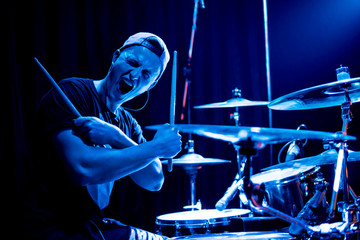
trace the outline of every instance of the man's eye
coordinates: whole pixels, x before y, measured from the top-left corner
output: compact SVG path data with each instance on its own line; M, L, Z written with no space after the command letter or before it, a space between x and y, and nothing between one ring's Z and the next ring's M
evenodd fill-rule
M147 71L143 71L143 76L144 74L145 78L149 78L150 77L150 73Z
M134 60L128 59L127 61L129 64L130 65L134 67L138 67L139 66L138 62Z

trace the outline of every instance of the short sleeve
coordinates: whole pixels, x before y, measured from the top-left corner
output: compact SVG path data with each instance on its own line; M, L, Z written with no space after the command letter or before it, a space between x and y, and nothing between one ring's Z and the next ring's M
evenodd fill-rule
M38 114L37 118L43 125L42 127L47 134L52 133L58 130L72 128L72 120L77 117L73 114L58 93L52 88L43 98L41 104ZM89 101L87 92L85 88L73 81L68 80L64 80L59 82L59 87L63 90L65 94L73 104L78 111L84 116L88 115Z

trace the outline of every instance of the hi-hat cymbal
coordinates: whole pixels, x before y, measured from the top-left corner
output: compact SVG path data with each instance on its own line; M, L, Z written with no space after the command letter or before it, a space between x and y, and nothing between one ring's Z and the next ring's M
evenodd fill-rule
M213 165L219 164L230 163L232 162L228 160L219 159L215 158L205 158L202 156L198 154L194 153L187 153L189 154L185 154L181 157L177 159L173 159L173 165L175 166L188 167L196 167ZM168 162L169 161L165 160L161 162L164 164L167 164Z
M270 103L266 101L252 101L239 97L235 97L223 102L212 103L203 105L196 106L193 108L198 109L203 109L222 108L239 107L256 106L267 105Z
M315 156L309 157L282 163L275 165L262 169L262 171L264 171L274 169L296 168L303 166L318 166L325 165L336 164L338 155L337 151L333 149L334 150L329 150ZM353 151L349 151L349 155L347 161L350 162L360 161L360 152Z
M274 100L268 105L270 109L279 110L301 110L321 108L339 106L345 101L345 94L347 90L352 103L360 101L360 77L357 78L352 78L316 86L291 93L278 98Z
M290 141L295 139L332 140L342 141L347 140L356 140L356 137L336 133L332 133L317 131L270 128L253 127L233 126L212 125L190 124L176 124L171 126L183 133L191 133L210 138L231 142L238 145L247 144L250 142L254 145L252 147L260 149L264 147L267 144L275 144ZM145 128L152 130L158 130L164 128L169 128L169 125L152 125Z

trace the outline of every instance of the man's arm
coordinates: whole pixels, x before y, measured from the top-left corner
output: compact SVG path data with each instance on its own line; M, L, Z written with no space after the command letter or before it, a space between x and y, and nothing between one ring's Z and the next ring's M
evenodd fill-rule
M107 144L125 147L121 149L109 149L94 147L87 144L78 136L74 134L72 130L65 130L57 132L53 137L53 141L59 154L63 160L69 175L77 184L84 185L100 183L116 180L125 176L131 175L131 177L136 183L145 188L151 190L155 190L159 188L163 181L163 177L159 157L171 157L175 155L180 151L181 147L180 135L169 128L157 132L153 140L142 144L129 146L129 138L118 129L111 129L111 126L98 126L91 121L91 125L89 129L96 129L90 134L86 134L89 136L87 140L100 145ZM88 133L91 131L83 131Z
M163 184L164 179L161 162L159 158L155 158L149 165L142 169L131 174L130 175L131 179L138 185L149 191L156 191L160 190ZM122 132L120 133L123 137L117 137L115 134L113 140L111 140L110 143L113 148L120 149L139 145L131 139Z

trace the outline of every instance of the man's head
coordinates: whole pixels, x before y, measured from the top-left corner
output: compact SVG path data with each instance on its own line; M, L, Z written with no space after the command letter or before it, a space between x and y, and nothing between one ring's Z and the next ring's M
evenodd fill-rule
M122 47L117 50L113 55L112 64L109 70L108 79L106 85L109 100L122 103L127 101L154 87L162 75L170 58L169 53L165 44L158 36L150 33L137 33L137 34L130 36L125 42Z

